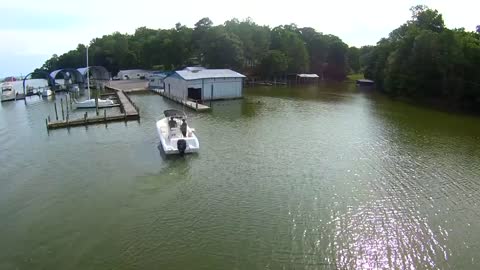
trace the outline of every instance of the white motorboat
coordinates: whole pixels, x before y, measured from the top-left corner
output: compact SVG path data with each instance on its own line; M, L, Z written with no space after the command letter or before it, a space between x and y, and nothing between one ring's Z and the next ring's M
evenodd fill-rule
M47 97L52 95L53 94L52 89L51 91L49 87L46 87L42 89L41 94L43 97Z
M186 121L186 116L184 112L176 110L168 110L164 111L165 118L157 121L156 125L161 144L165 154L178 154L182 155L185 153L194 153L199 151L199 142L195 134L195 130L189 127Z
M75 99L75 104L76 108L96 108L96 104L95 99L87 99L87 100L79 102L76 100ZM98 107L101 108L105 108L110 107L117 106L113 100L107 99L98 99Z
M16 92L13 87L13 84L10 82L5 82L1 84L1 101L8 101L15 100L16 98Z

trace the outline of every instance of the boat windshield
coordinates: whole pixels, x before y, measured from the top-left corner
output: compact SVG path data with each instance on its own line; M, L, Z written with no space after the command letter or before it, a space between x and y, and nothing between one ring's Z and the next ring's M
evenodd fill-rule
M164 113L165 116L168 117L178 118L182 118L186 119L187 117L185 113L181 111L171 109L173 110L165 110Z

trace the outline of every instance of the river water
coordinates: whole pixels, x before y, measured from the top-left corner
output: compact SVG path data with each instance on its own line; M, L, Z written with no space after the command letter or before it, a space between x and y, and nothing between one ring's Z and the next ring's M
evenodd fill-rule
M46 131L44 117L54 115L52 101L30 96L26 104L21 101L0 104L0 269L478 269L480 262L480 118L435 111L390 100L380 95L357 90L351 83L316 87L267 87L246 89L243 100L215 102L211 113L187 112L200 140L201 152L197 155L166 158L159 151L155 123L165 109L182 107L156 95L131 95L141 110L141 121Z

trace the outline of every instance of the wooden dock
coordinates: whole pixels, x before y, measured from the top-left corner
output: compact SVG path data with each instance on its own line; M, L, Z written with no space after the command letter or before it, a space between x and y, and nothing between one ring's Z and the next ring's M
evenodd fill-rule
M153 92L158 94L164 97L181 104L187 107L196 111L201 112L207 111L211 109L209 106L188 100L180 99L173 96L168 96L170 95L166 94L164 90L152 90Z
M105 110L103 110L103 115L98 115L88 116L87 112L80 118L73 119L69 119L68 110L66 118L61 120L55 121L50 121L50 117L46 118L46 123L47 129L69 128L69 127L86 125L99 124L117 121L122 121L137 120L140 118L139 109L126 93L122 91L116 91L110 94L116 95L119 102L120 109L120 113L112 115L107 115ZM63 102L62 105L62 119L64 115L63 110ZM66 106L68 107L68 102L66 102ZM117 90L113 88L109 89ZM56 110L56 104L55 107Z

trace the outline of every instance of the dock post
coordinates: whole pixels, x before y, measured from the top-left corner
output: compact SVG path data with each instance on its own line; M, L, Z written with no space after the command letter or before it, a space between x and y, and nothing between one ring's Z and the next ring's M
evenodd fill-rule
M99 116L98 103L98 96L99 92L97 88L96 93L95 101L96 107L96 115Z
M196 100L196 109L198 112L198 100Z
M72 98L71 94L69 94L70 100L70 108L71 112L73 109L73 105Z
M48 130L48 119L46 117L45 121L47 130Z
M64 109L63 102L63 98L61 98L61 104L62 116L62 120L65 120Z
M66 100L65 104L66 106L66 111L68 117L69 114L69 109L68 100L68 96L66 96Z
M85 112L84 117L84 121L86 125L87 121L88 112Z
M57 121L58 121L58 117L57 108L56 102L55 101L54 105L56 120Z
M105 108L104 110L104 121L106 122L107 121L106 110Z
M50 115L48 115L48 122L52 121L50 119Z
M69 113L67 112L66 120L67 124L68 127L69 125ZM67 107L68 109L68 106Z
M214 87L212 83L211 87L211 91L210 102L210 108L212 105L213 95Z

